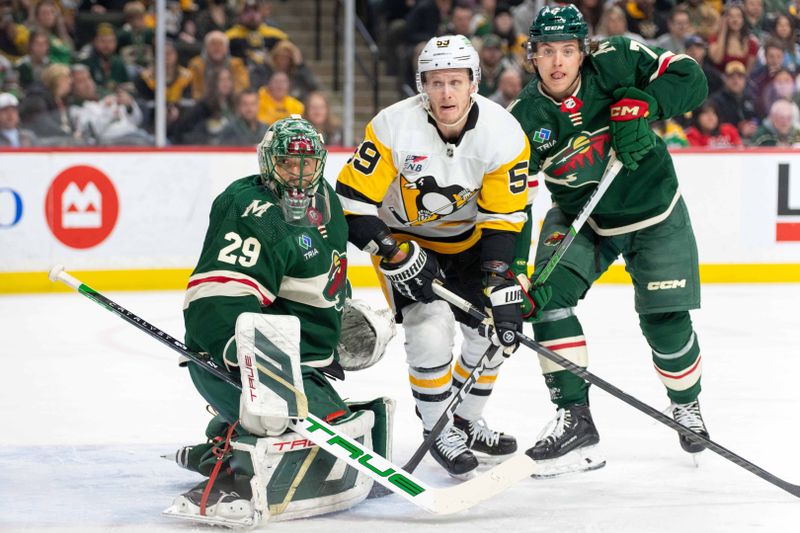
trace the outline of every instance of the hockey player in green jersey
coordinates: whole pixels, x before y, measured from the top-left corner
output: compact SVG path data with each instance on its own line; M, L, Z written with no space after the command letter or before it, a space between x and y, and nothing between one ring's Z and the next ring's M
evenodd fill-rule
M197 266L189 281L184 306L187 346L194 351L207 353L221 366L242 377L242 392L191 363L189 369L193 382L218 415L213 418L206 431L209 442L180 449L175 460L209 479L177 498L166 514L180 518L226 526L254 525L259 519L296 518L348 508L367 496L371 480L287 429L292 418L303 418L308 411L386 455L390 405L381 398L360 406L343 402L327 379L345 377L337 350L348 293L346 245L349 230L336 194L322 176L327 154L320 134L306 121L295 115L273 124L257 148L261 173L235 180L212 204L209 226Z
M554 295L532 326L537 340L579 366L588 366L586 341L574 308L609 265L621 255L635 287L635 305L642 333L649 344L656 373L665 386L675 421L708 436L699 408L701 365L700 349L688 311L701 305L696 243L670 155L663 142L651 130L648 122L680 115L698 106L707 95L707 83L702 71L692 59L618 36L588 44L586 23L577 7L542 7L530 28L529 57L537 74L509 107L531 141L530 173L541 171L554 202L544 221L536 251L535 268L541 270L594 189L609 162L611 147L624 166L548 280ZM536 460L551 461L553 474L598 468L606 464L594 446L600 441L590 412L587 382L542 357L539 361L557 413L554 423L526 453ZM702 444L682 436L679 443L687 453L702 451Z

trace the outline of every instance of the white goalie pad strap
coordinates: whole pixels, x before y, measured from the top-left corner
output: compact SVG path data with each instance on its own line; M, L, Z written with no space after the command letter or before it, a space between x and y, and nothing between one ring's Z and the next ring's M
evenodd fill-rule
M305 418L308 413L307 399L304 393L300 363L300 322L296 316L268 315L257 313L242 313L236 321L236 353L242 380L242 391L240 403L240 419L244 428L257 435L278 435L285 431L291 419Z
M396 326L391 310L387 308L374 310L365 301L347 299L342 316L341 337L337 348L339 355L339 362L344 369L350 371L362 370L370 367L382 359L388 344L396 334Z
M283 435L258 439L255 445L238 442L231 442L232 448L250 453L255 475L251 481L254 508L262 520L281 521L309 517L347 509L364 500L372 487L373 480L359 471L353 484L344 491L319 497L304 498L300 486L304 478L313 473L320 463L314 462L321 450L312 442L294 432L289 431ZM312 448L290 483L290 487L282 501L268 501L266 489L287 453ZM371 431L375 421L374 413L370 411L360 411L335 427L344 434L354 438L363 438L365 446L372 448ZM347 469L347 463L338 459L327 474L324 482L333 482L344 477Z

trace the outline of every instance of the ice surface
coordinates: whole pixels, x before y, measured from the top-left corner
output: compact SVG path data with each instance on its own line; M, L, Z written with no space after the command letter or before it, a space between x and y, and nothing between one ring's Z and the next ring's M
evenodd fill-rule
M201 479L160 457L181 445L200 442L208 416L184 369L176 367L177 354L82 296L71 294L0 296L0 412L4 437L0 446L0 531L173 531L212 530L170 520L160 515L174 497ZM526 531L541 532L782 532L800 531L800 501L711 452L702 453L699 469L679 447L674 432L600 390L592 390L592 406L609 466L596 472L549 480L526 480L495 499L457 516L434 517L396 496L366 502L348 511L301 521L266 524L263 528L276 531L373 533L411 527L421 532ZM709 285L704 287L704 309L693 313L704 360L702 406L712 439L778 476L800 484L799 438L800 379L800 285ZM590 371L658 409L668 406L632 309L633 294L629 286L596 286L578 309L590 344ZM524 347L504 365L485 415L491 425L517 436L523 449L532 445L542 427L554 414L534 355ZM387 394L398 401L394 442L396 463L403 464L422 440L407 382L401 330L383 361L369 370L351 374L337 388L346 398L365 399ZM183 336L181 292L107 293L113 300L177 338ZM428 457L415 473L436 487L455 483ZM380 305L382 298L377 290L359 289L355 295Z

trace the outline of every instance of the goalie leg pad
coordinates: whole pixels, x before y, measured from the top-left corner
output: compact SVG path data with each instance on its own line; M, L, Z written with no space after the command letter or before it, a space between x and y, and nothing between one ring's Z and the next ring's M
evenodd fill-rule
M243 427L253 434L263 436L282 434L288 426L290 419L307 417L308 403L304 392L300 364L300 323L298 317L255 313L242 313L236 321L236 348L242 383L242 391L240 403L240 419Z
M246 452L255 474L252 479L253 507L270 520L279 521L310 517L350 508L364 500L372 487L373 480L324 451L302 436L290 431L280 436L263 438L245 437L231 444L237 452ZM385 430L391 426L392 401L381 398L364 404L352 404L353 413L335 424L338 430L373 448L373 435L381 435L383 440L375 448L388 449L388 435Z

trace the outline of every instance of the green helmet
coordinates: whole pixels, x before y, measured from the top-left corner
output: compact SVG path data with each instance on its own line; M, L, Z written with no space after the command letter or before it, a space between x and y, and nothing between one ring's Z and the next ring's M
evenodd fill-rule
M562 6L546 6L541 9L529 28L530 44L541 42L553 42L577 39L584 50L588 33L588 27L581 13L575 5L570 4Z
M307 226L317 226L325 224L330 216L326 187L319 187L327 155L322 136L311 124L296 114L273 123L257 147L257 151L262 181L277 196L287 222L294 225Z

